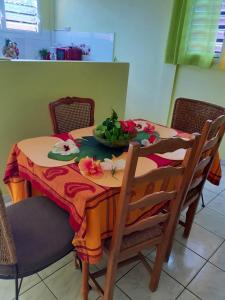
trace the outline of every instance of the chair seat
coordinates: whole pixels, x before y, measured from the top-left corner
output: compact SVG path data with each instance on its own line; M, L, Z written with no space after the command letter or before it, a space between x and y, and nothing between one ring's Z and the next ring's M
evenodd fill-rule
M162 234L162 230L160 226L161 225L159 225L152 227L152 228L141 231L133 232L132 234L124 236L121 245L121 250L123 250L141 243L148 240L156 237ZM105 240L104 247L108 250L109 250L111 241L111 238L109 238Z
M74 236L74 232L70 226L68 213L63 210L50 200L48 198L39 196L26 199L16 204L7 207L7 215L9 223L10 223L15 245L18 264L18 271L19 277L28 276L37 272L57 261L73 250L72 240ZM2 278L15 278L15 266L10 267L8 266L0 266L0 273Z

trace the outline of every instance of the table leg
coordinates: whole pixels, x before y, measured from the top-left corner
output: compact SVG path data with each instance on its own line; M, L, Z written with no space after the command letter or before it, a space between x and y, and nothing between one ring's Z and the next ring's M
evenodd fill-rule
M89 270L89 266L88 262L84 262L83 260L82 265L82 292L83 300L88 300L89 287L88 286Z

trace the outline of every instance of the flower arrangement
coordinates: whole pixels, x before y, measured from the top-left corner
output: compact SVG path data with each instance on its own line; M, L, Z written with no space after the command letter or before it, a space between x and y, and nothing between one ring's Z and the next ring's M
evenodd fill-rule
M78 165L79 168L82 174L86 176L102 177L104 175L104 171L108 171L111 172L112 176L114 177L116 172L124 169L125 167L126 161L123 159L117 159L114 157L110 159L105 158L104 161L96 160L87 156L87 157L81 159Z
M57 160L62 161L69 161L75 158L80 151L78 146L77 145L73 140L69 139L65 140L61 140L54 145L52 149L48 154L48 158Z
M90 55L91 50L90 46L89 46L85 44L81 44L77 47L81 49L82 53L82 55Z
M79 149L74 141L70 139L65 140L67 141L60 141L55 144L52 150L52 153L57 154L64 155L62 156L73 154L79 153Z
M100 164L100 160L94 160L93 158L87 157L86 158L82 158L79 163L78 166L81 172L85 175L90 176L94 176L101 177L103 174L103 170Z
M5 44L2 51L3 55L8 58L17 59L19 58L19 50L17 46L17 43L10 40L11 39L6 39L5 42Z
M119 122L117 113L113 110L111 116L112 117L107 118L101 125L97 126L95 130L94 131L94 135L99 142L101 142L107 146L114 147L114 146L121 147L128 145L129 141L134 138L137 134L138 131L137 131L135 122L131 120L124 121L120 121Z
M160 136L158 132L156 131L155 130L155 126L151 123L147 121L139 120L135 120L134 123L135 121L136 128L138 132L138 140L142 146L148 146L154 143L159 140Z

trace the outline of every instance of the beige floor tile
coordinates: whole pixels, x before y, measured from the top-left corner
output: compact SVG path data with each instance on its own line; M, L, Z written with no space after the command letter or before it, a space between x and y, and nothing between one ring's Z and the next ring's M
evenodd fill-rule
M82 275L80 270L75 269L73 262L71 262L54 273L50 276L45 279L44 281L50 289L56 296L59 300L75 300L73 299L80 300L81 298L80 291L81 289ZM95 299L99 296L97 292L93 290L89 293L89 299L91 300Z
M74 257L73 259L73 254L72 252L60 260L53 264L47 268L39 272L40 277L43 279L47 277L56 271L70 262L73 261Z
M187 288L202 299L207 300L224 300L225 298L225 272L222 271L209 263L207 263L199 273L190 284Z
M0 299L9 300L11 300L15 295L15 287L14 280L0 280Z
M56 298L43 283L39 283L39 284L33 287L29 290L20 296L20 300L56 300Z
M182 228L176 232L175 239L204 258L207 259L212 255L221 244L223 241L223 239L208 231L202 227L196 224L193 224L192 229L190 235L188 239L183 238L183 228Z
M175 241L174 242L171 254L169 260L167 264L165 263L163 268L168 274L174 278L183 285L185 286L189 283L202 267L205 263L206 261L198 255L196 254L179 243ZM155 255L155 252L153 256L153 254L148 257L152 260L153 260Z
M217 266L225 271L225 243L223 243L223 244L210 259L211 262Z
M225 197L225 190L223 191L219 194L220 195L218 196ZM225 171L224 172L225 174ZM224 176L225 176L225 175L224 174Z
M137 261L132 263L131 263L122 267L117 270L116 275L116 281L120 279L125 274L129 271L141 261ZM106 267L107 265L107 257L104 253L104 255L100 263L95 266L99 269L102 269ZM149 254L149 251L148 252Z
M115 286L114 288L113 299L114 300L128 300L131 298L129 297L122 292L119 288ZM95 299L98 300L102 300L102 298L100 295L99 298ZM81 300L83 299L78 299Z
M164 272L161 273L161 277L160 279L159 286L156 292L152 293L148 288L150 279L150 275L142 264L138 264L138 265L122 278L117 284L128 296L134 300L174 300L181 292L183 288L180 284L173 279Z
M225 225L225 216L222 215L213 210L206 207L195 216L195 218L194 222L199 225L210 231L223 238L225 238L225 229L224 231Z
M204 201L206 205L213 199L217 196L217 193L215 193L209 190L205 189L203 189L203 195ZM200 204L201 202L201 197L200 199Z
M218 196L209 203L207 207L216 211L225 216L225 195L223 196Z
M200 298L198 298L186 289L182 292L182 294L176 299L179 300L197 300Z
M13 280L0 280L0 299L3 300L11 300L15 295L15 281ZM34 275L24 278L23 283L21 287L21 293L29 289L33 286L40 282L41 280L35 273Z

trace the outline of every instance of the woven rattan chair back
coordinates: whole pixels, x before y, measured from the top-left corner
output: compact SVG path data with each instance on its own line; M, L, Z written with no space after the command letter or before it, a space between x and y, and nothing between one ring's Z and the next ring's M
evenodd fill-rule
M199 136L188 141L178 138L174 138L163 140L151 146L142 148L136 144L130 144L126 164L120 196L118 212L111 242L108 262L104 295L104 299L112 299L112 285L115 279L115 274L118 260L123 260L128 258L146 248L157 247L157 252L154 266L151 275L151 280L150 287L153 292L157 288L163 262L166 254L167 246L172 238L173 229L178 220L180 210L190 182L194 167L192 163L195 155L199 140ZM171 152L181 148L188 149L183 162L178 166L168 166L156 169L140 177L135 177L137 162L139 157L144 157L151 154ZM149 182L153 183L158 181L167 182L169 178L173 188L168 192L162 184L160 191L147 194L142 198L132 202L133 189L135 185L143 184L143 182ZM132 225L126 225L126 221L129 213L134 211L163 204L169 209L152 216L148 216ZM142 232L145 230L149 231L153 230L156 226L160 226L162 230L161 234L148 239L125 249L121 246L125 237L132 234Z
M92 99L73 97L65 97L67 98L62 98L53 102L49 103L49 109L52 122L53 128L54 133L57 134L71 131L75 129L83 128L91 126L94 124L94 110L95 104Z
M219 106L214 104L197 100L185 98L178 98L175 102L173 114L171 127L185 132L192 133L196 132L201 133L205 123L208 120L214 120L221 115L225 115L225 108Z
M4 202L1 191L0 192L0 265L15 265L17 261L16 256L16 252L14 243L12 235L9 224L7 220L6 210Z

